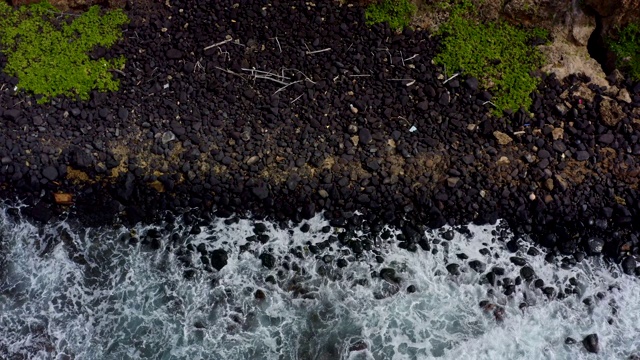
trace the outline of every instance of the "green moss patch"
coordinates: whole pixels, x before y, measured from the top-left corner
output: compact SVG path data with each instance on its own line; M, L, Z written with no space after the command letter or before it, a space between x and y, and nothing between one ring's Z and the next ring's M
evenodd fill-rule
M396 30L400 30L409 25L410 22L417 9L415 5L409 0L382 0L368 6L365 11L365 17L367 25L370 25L387 22L391 28Z
M60 13L46 2L22 7L15 9L0 0L0 47L7 57L7 62L4 72L19 79L18 87L41 97L37 102L45 102L51 98L59 95L78 96L82 99L88 99L91 90L107 91L116 91L120 83L112 75L111 70L124 68L125 58L91 60L88 53L98 46L108 48L122 37L121 26L128 22L127 16L120 10L110 11L101 16L99 7L93 6L86 12L78 16Z
M628 72L631 78L637 81L640 80L640 23L631 23L619 31L618 39L614 41L609 41L609 47L615 54L617 58L617 65L620 69Z
M445 66L449 75L458 72L478 78L483 86L490 87L494 97L493 102L496 107L494 113L499 116L506 109L516 110L522 107L528 109L532 102L530 95L536 88L540 80L530 74L544 65L544 56L538 49L531 45L533 40L547 37L546 32L537 29L531 30L520 29L504 22L479 23L470 17L474 10L473 5L466 0L452 8L449 20L439 28L439 33L443 36L441 51L433 60L438 64Z

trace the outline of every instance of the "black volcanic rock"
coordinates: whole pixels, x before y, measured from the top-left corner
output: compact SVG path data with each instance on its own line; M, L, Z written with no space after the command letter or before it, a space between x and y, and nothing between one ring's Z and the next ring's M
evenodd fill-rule
M215 249L209 253L209 259L212 267L219 271L225 266L227 265L228 257L227 253L225 250L221 249Z
M591 353L598 353L600 349L598 335L596 334L588 334L582 341L582 343L586 350Z

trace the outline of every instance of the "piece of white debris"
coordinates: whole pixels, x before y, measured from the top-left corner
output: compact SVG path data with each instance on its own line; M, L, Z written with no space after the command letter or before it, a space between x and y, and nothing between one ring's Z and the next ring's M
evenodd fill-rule
M412 126L409 130L409 132L413 132L417 131L417 127L416 126Z
M162 87L165 89L169 88L169 84L166 84Z

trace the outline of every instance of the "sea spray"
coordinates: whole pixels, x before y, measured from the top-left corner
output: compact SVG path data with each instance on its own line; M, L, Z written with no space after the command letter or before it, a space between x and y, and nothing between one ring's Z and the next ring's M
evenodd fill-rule
M443 229L425 233L432 250L411 252L398 248L395 237L400 232L389 227L390 239L375 238L375 248L357 257L322 229L328 225L320 215L310 221L308 233L296 227L282 228L266 221L264 243L254 240L255 221L241 218L238 222L215 219L194 236L179 220L172 231L165 230L165 224L133 228L82 228L63 222L38 227L22 219L8 217L5 208L0 219L3 269L0 285L0 356L4 358L67 359L430 359L625 359L640 352L640 287L636 280L598 258L586 259L570 270L544 260L544 256L527 255L528 242L520 238L518 254L509 252L500 236L513 239L505 225L455 228L451 241L444 240ZM489 285L485 273L498 266L506 271L497 281L516 280L521 270L510 259L513 255L523 258L539 279L556 290L550 296L524 279L512 296L503 295L504 287ZM206 267L197 250L224 250L228 255L227 264L219 271ZM599 334L600 354L587 354L579 341L589 333ZM272 254L277 263L273 269L264 267L259 255ZM149 229L162 235L154 248L144 237ZM485 265L485 271L477 272L467 265L474 259ZM450 275L446 265L459 264L460 275ZM559 291L571 290L565 299L558 299ZM578 340L576 344L564 344L567 336ZM371 234L356 233L357 238L372 238ZM504 312L498 318L494 310L499 308Z

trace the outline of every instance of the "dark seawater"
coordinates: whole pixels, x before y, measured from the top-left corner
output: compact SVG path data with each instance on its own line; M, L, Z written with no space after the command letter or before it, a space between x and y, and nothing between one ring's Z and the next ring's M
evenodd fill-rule
M127 240L130 234L145 234L149 227L106 229L80 229L63 222L39 227L22 220L10 220L4 207L0 213L1 260L0 297L0 358L9 359L339 359L625 359L640 352L640 287L637 281L596 259L586 260L570 271L544 262L543 256L531 257L524 252L520 254L546 284L564 287L570 277L576 277L578 294L562 300L549 298L531 284L520 285L515 296L487 296L488 285L480 283L482 277L465 264L476 258L491 267L503 266L508 277L515 278L521 270L509 261L510 254L491 232L504 231L502 226L468 226L472 234L457 233L452 241L442 241L439 231L426 232L437 253L420 250L414 253L397 248L395 240L376 239L376 251L385 258L383 265L376 262L374 252L356 259L342 253L337 242L317 255L309 253L308 241L315 244L330 238L320 230L327 223L319 216L310 221L311 231L303 234L298 228L280 229L267 222L268 243L249 242L245 239L253 234L253 221L247 218L229 226L216 219L198 235L189 235L189 228L178 225L173 233L160 237L161 250L152 250L148 244ZM229 255L228 263L220 272L204 270L198 251L186 251L189 242L194 248L203 243L207 250L226 249ZM269 251L281 260L288 256L289 272L280 266L270 270L262 266L259 254ZM601 353L588 354L579 342L589 333L599 334ZM505 309L501 321L478 305L484 299ZM399 286L376 275L383 268L393 268L400 279ZM180 247L189 256L194 268L185 279L185 260L178 257ZM452 262L461 264L462 275L450 276L445 266ZM582 300L602 291L606 296L587 307ZM288 252L299 245L305 259L298 259ZM349 261L342 269L335 265L340 257ZM490 258L478 252L483 246L491 250ZM579 341L573 345L564 344L568 335ZM266 296L261 300L254 296L259 288ZM322 259L325 254L335 258L328 264ZM409 285L415 285L415 294L405 291ZM264 280L272 274L277 284ZM463 253L470 258L462 261L457 255Z

